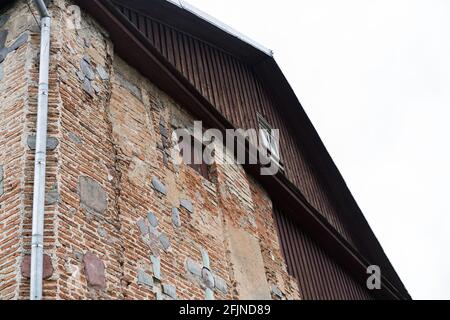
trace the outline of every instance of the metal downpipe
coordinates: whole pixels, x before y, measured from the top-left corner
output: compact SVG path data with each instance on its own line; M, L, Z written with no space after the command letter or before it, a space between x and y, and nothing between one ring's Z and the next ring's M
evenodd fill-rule
M47 134L48 112L49 62L50 64L50 37L51 19L45 3L41 0L35 0L35 3L41 15L41 35L38 96L36 133L36 144L33 201L32 229L31 258L30 293L30 300L42 300L43 282L44 219L45 203L46 167L46 154Z

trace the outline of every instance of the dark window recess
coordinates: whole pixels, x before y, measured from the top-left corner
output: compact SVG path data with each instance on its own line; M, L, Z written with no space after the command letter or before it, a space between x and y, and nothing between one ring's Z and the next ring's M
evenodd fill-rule
M194 142L194 138L192 137L191 136L190 143L190 161L185 165L187 165L196 171L203 177L208 180L210 179L210 175L209 174L210 170L209 165L204 162L203 156L205 149L205 147L202 143L199 148ZM195 160L197 154L197 159L201 159L201 164L197 164L196 165ZM181 150L181 154L183 157L183 151L185 147Z

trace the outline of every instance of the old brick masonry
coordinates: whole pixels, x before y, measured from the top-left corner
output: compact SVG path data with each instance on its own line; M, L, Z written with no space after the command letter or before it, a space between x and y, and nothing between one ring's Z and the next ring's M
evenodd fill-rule
M272 203L266 192L238 165L213 165L209 181L186 165L175 166L169 150L172 145L172 129L193 126L194 119L180 106L117 56L106 32L90 17L83 13L80 28L71 28L71 2L64 0L55 0L50 7L53 18L51 55L46 208L45 217L45 265L44 298L52 299L300 299L296 281L288 276L281 252L272 211ZM0 299L27 299L29 294L29 265L32 201L39 39L39 30L25 3L18 0L14 6L0 13L0 34L6 34L5 48L8 53L0 67ZM226 153L215 157L228 157Z

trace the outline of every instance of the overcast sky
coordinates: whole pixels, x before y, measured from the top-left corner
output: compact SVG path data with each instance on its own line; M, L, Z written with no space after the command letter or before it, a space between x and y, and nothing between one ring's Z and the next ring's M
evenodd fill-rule
M390 259L414 299L450 299L450 208L449 204L450 162L450 1L444 0L339 0L244 0L189 0L188 2L217 18L274 51L276 59L293 87Z

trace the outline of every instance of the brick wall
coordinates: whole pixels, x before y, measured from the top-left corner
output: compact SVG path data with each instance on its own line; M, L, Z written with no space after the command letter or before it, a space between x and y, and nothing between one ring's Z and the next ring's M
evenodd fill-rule
M25 252L26 233L24 229L26 222L25 208L27 204L25 195L26 189L25 168L28 162L27 155L26 128L25 124L34 100L31 94L34 86L33 65L36 54L33 50L31 43L35 41L37 26L31 23L32 19L24 3L18 3L13 6L0 9L0 51L2 55L0 59L0 299L17 299L19 295L19 287L21 276L19 272L21 263Z
M192 126L195 119L180 106L117 56L106 32L94 21L82 12L79 28L72 28L73 8L68 0L55 0L50 8L53 16L49 131L45 249L47 259L44 297L48 299L239 299L247 298L274 299L300 299L295 281L287 275L277 236L270 198L257 182L238 165L216 164L212 166L209 181L185 164L176 165L169 151L173 145L172 130ZM8 56L4 63L5 77L1 80L0 157L0 186L4 185L4 194L0 196L0 246L8 246L9 250L1 250L3 266L0 275L0 299L28 298L29 282L26 273L27 256L30 250L30 240L33 170L33 136L36 114L36 93L38 36L31 20L25 20L30 27L29 38L21 48ZM17 5L11 10L14 14L28 16L24 6ZM230 155L217 152L216 158L224 158ZM9 94L2 88L10 88Z

